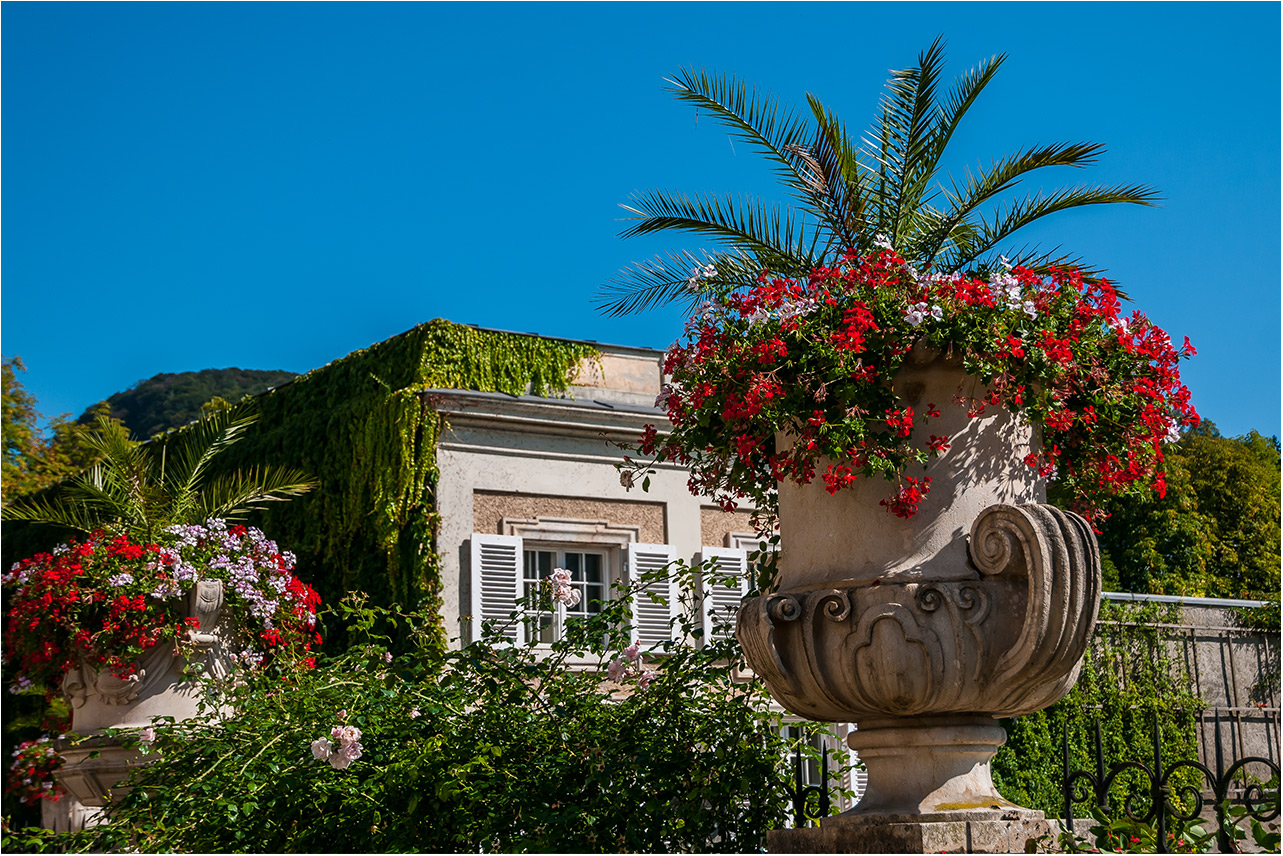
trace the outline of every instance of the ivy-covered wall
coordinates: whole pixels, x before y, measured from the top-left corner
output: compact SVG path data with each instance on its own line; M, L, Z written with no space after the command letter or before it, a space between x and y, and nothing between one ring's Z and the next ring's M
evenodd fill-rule
M259 398L261 417L243 441L232 446L218 463L230 469L269 463L303 468L320 481L320 487L306 496L271 507L256 521L270 537L299 556L298 572L331 604L352 589L367 592L373 603L440 612L441 582L434 538L438 518L434 500L437 475L435 448L442 421L420 394L421 389L441 388L539 395L564 393L579 362L597 358L597 350L587 344L483 330L438 319L321 367ZM438 622L436 645L445 648L444 627Z

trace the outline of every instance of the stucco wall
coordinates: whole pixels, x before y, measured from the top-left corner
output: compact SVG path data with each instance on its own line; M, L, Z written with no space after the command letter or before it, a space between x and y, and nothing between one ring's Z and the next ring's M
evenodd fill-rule
M701 524L701 538L703 546L721 547L726 545L726 536L731 533L750 533L754 531L751 521L751 513L744 511L726 512L715 506L704 506L700 508Z
M638 502L524 493L512 493L478 490L473 495L474 532L503 534L501 522L504 518L533 519L537 517L549 517L607 521L613 525L639 526L639 539L646 543L667 543L667 527L665 523L664 504L657 502Z

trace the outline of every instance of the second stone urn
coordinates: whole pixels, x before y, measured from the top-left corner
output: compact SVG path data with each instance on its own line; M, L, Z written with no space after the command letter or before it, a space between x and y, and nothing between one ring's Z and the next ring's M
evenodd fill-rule
M187 613L198 620L198 626L188 629L183 655L172 642L156 646L139 659L135 674L128 679L84 665L66 672L61 688L72 710L72 730L80 740L59 739L60 751L66 762L54 775L72 799L57 807L63 816L51 824L60 831L70 831L102 822L102 810L124 794L120 786L132 768L147 761L137 747L137 735L160 719L187 720L201 713L202 677L225 677L228 663L223 647L221 621L224 598L223 582L215 580L198 581L188 596ZM127 739L102 734L105 729L125 729L136 734Z
M749 663L786 710L814 720L857 723L848 740L868 769L868 788L858 806L830 822L864 818L1016 816L992 783L989 762L1006 739L998 718L1034 712L1059 700L1073 687L1096 619L1101 587L1099 552L1091 527L1079 516L1045 504L1045 486L1023 458L1040 447L1036 431L1002 409L971 416L951 403L956 395L981 400L985 392L977 380L938 362L900 371L895 389L914 408L936 403L943 415L930 423L930 433L949 436L950 449L926 469L932 484L915 517L901 521L877 503L889 492L890 482L869 479L831 496L821 484L779 486L781 538L780 571L776 591L743 602L737 631Z

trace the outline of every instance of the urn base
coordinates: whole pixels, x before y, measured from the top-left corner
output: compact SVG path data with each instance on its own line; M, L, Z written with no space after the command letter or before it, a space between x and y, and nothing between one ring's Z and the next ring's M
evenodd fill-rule
M846 738L868 769L868 789L857 806L830 821L877 815L918 815L951 812L1007 810L1019 808L998 793L991 779L990 761L1006 740L1005 730L989 715L964 716L924 716L866 720Z
M130 790L119 786L128 776L132 769L145 762L133 739L128 741L122 738L92 737L59 749L66 763L54 774L59 784L83 806L93 809L101 809L111 804ZM96 825L94 819L84 825Z

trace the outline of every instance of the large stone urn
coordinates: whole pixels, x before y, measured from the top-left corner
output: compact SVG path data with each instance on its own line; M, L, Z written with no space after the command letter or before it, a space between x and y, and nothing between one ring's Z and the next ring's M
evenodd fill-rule
M848 740L868 768L868 788L858 806L812 830L794 830L771 847L802 852L862 848L870 852L1022 849L1003 829L1041 820L1041 813L1018 808L996 792L988 764L1006 737L996 718L1030 713L1052 704L1072 688L1095 623L1101 587L1098 547L1089 524L1075 515L1045 504L1045 485L1022 458L1041 449L1037 431L1004 409L989 406L979 417L954 404L955 395L982 400L988 391L956 365L922 354L895 379L896 392L919 411L934 402L943 415L918 430L917 443L930 434L948 436L951 447L927 468L932 486L913 519L899 520L879 505L893 485L869 478L831 496L821 483L779 485L781 552L777 590L742 603L737 631L749 663L786 710L814 720L857 723Z
M60 831L70 831L103 822L103 809L129 790L120 786L132 768L148 760L137 747L139 733L168 717L180 722L200 714L205 678L223 678L228 671L221 632L224 584L220 581L199 581L188 595L187 612L200 623L189 631L182 655L172 642L151 648L138 660L136 673L128 681L83 663L63 677L62 690L71 708L73 738L61 738L58 743L65 762L54 777L68 795L50 807L45 824ZM106 729L127 729L130 736L104 735Z

